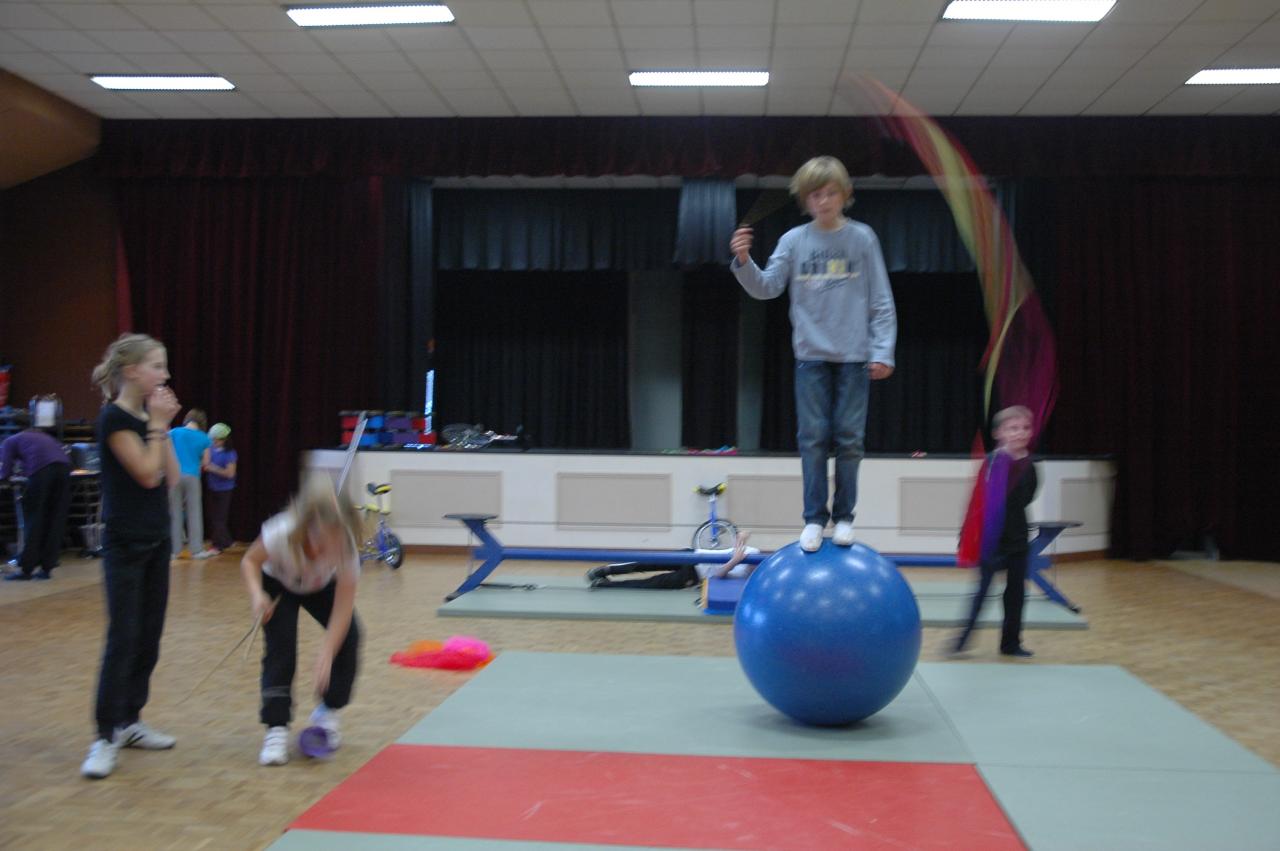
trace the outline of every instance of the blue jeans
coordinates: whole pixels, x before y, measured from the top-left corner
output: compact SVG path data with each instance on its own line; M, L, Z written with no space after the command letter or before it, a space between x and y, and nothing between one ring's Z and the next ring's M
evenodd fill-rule
M832 363L821 361L796 361L795 386L797 421L797 442L802 464L805 523L825 526L831 517L837 522L853 519L856 502L858 468L863 455L870 380L866 363ZM827 459L833 448L835 455L835 490L832 509L828 511Z

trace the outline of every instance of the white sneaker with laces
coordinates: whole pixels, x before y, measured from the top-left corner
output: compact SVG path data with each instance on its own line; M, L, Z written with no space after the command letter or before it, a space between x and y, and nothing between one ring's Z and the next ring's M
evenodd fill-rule
M840 521L836 524L832 539L834 544L838 546L851 546L854 542L854 531L853 524L851 520Z
M799 541L802 549L807 552L815 552L820 549L823 539L823 526L812 523L804 525Z
M198 560L204 560L213 557L216 553L203 549L192 555L192 558Z
M119 747L119 737L112 740L100 738L93 742L86 758L82 764L81 770L82 776L92 779L102 779L110 775L116 766Z
M259 764L264 766L283 765L289 761L288 745L289 737L289 731L287 727L269 727L265 735L262 748L259 755Z
M121 729L117 732L116 741L123 747L151 750L163 750L173 748L176 743L176 738L151 728L143 722L139 721Z
M309 726L318 726L323 728L327 731L330 748L336 750L341 744L340 722L338 712L329 708L322 703L315 708L309 718Z

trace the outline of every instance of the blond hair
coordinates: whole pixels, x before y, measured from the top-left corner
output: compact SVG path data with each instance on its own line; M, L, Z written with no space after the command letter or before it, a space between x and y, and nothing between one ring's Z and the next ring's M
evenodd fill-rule
M304 564L307 560L303 552L303 545L311 528L339 529L343 531L352 551L358 551L356 542L361 531L359 514L353 506L340 500L332 482L327 476L317 475L309 478L291 501L287 510L293 521L291 531L287 539L287 546L296 564Z
M790 180L790 192L797 200L802 210L805 210L805 200L809 194L831 183L836 183L845 193L848 198L852 197L852 181L842 161L830 156L819 156L809 160L799 168Z
M993 431L997 429L1002 425L1010 420L1015 419L1024 418L1034 425L1034 417L1030 409L1021 405L1014 405L1002 409L995 414L992 419L992 427Z
M149 353L158 348L165 348L161 342L147 335L138 333L124 333L109 345L102 361L94 368L90 381L100 388L106 401L111 401L120 394L123 369L140 363Z

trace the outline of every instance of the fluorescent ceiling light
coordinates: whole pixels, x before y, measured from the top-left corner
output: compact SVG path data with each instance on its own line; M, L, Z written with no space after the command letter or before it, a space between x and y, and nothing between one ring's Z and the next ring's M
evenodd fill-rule
M200 76L118 75L92 75L91 81L105 88L115 90L174 91L233 91L236 87L224 77L208 75Z
M768 84L770 74L766 71L637 71L630 74L629 79L632 85L638 87L691 87L762 87Z
M1262 84L1280 84L1280 68L1227 68L1225 69L1204 69L1194 75L1186 81L1186 85L1239 85Z
M297 25L305 27L402 25L448 23L454 21L454 15L445 4L414 4L408 5L332 6L288 8L287 14Z
M1115 0L952 0L942 15L945 20L961 20L1063 22L1096 22L1105 16L1115 4Z

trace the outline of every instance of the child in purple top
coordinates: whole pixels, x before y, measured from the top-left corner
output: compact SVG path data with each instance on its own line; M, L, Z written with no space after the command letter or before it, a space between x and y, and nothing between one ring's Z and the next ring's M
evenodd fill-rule
M30 428L9 437L0 446L0 481L14 474L19 464L26 479L22 502L24 530L22 551L16 560L19 570L5 575L6 580L50 579L51 570L59 564L70 500L70 463L62 444L54 438L37 428Z
M228 425L222 422L213 424L208 433L213 443L205 467L207 488L206 501L210 522L211 548L209 552L216 556L235 543L228 526L229 509L232 493L235 487L236 472L238 457L231 440L231 431Z

